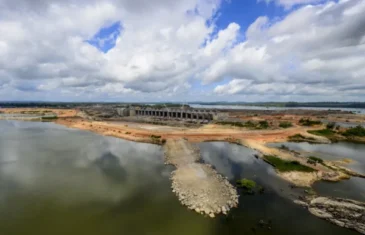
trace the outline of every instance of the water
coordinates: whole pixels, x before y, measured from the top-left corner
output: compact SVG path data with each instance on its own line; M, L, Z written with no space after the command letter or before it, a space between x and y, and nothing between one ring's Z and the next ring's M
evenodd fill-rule
M235 105L209 105L193 104L189 104L191 107L196 108L218 109L237 109L258 110L289 110L294 109L315 110L338 110L352 112L361 114L365 114L365 109L357 108L343 108L323 107L275 107L255 106Z
M315 217L311 215L304 209L294 204L292 200L298 196L304 189L291 189L288 183L277 176L273 168L262 160L254 158L255 151L241 146L220 142L214 142L210 143L202 143L199 145L201 150L203 160L208 163L213 165L217 171L225 175L233 182L238 179L245 178L252 179L259 185L265 187L265 194L251 196L241 194L239 202L239 208L233 210L229 217L234 219L228 223L228 229L224 229L222 234L252 234L251 228L255 228L257 234L352 234L352 231L342 229ZM261 219L267 221L272 220L272 230L259 230L255 224ZM241 224L247 224L247 228Z
M294 150L301 153L305 156L314 156L319 157L326 160L337 160L350 159L354 162L344 165L347 167L355 171L360 173L365 174L365 144L358 144L354 143L342 142L330 144L310 144L305 142L299 143L294 143L288 142L286 143L281 143L269 144L269 146L274 147L279 147L283 145L287 146L289 149Z
M75 235L85 234L92 235L147 234L186 234L199 235L224 234L357 234L351 231L336 226L310 215L307 211L292 203L288 197L296 192L289 189L287 183L276 177L271 167L252 156L252 151L243 147L221 143L206 143L201 145L204 160L212 162L219 170L233 180L240 177L248 177L256 179L259 184L265 186L267 194L254 196L241 196L240 207L233 210L229 217L221 216L213 220L196 214L181 206L170 188L169 175L172 169L163 165L163 153L159 146L131 142L66 128L50 123L42 123L7 121L0 121L0 227L1 235L54 235L63 234ZM260 219L272 220L272 230L260 228L257 224Z
M349 164L344 164L344 166L357 172L365 174L365 145L345 142L339 142L341 143L325 144L294 143L282 143L268 144L272 147L279 147L283 144L291 149L300 153L304 156L315 156L327 160L341 160L345 158L353 160L353 162ZM365 179L361 178L353 177L351 179L335 183L321 181L314 184L313 188L321 195L348 198L365 202Z

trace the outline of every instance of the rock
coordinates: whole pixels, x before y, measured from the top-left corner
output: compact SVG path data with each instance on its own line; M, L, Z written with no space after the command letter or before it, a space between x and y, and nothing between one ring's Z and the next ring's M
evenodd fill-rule
M320 208L315 208L311 207L310 209L309 207L309 211L314 215L320 218L327 219L334 217L329 213L328 213L324 210L318 209Z
M345 225L345 223L341 221L337 220L332 220L332 222L341 227L344 227Z
M306 202L298 200L295 200L294 203L304 207L307 207L308 205Z
M208 215L211 217L209 218L214 218L216 216L212 213Z
M200 209L199 208L195 208L195 211L198 213L200 213Z

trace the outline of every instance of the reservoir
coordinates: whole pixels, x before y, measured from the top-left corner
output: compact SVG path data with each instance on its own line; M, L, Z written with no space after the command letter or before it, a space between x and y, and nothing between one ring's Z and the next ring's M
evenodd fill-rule
M21 122L15 121L0 121L0 227L1 235L17 235L28 234L35 235L64 234L75 235L86 234L90 235L151 234L178 234L200 235L223 234L323 234L345 235L357 233L334 225L311 215L304 209L293 203L292 199L301 193L299 189L291 189L288 183L276 176L272 167L253 156L255 152L244 147L220 142L199 144L204 162L213 165L218 172L226 176L233 182L240 178L248 178L254 180L265 189L265 194L245 195L241 192L239 207L232 210L228 216L219 216L214 219L204 217L181 206L177 198L171 191L170 173L173 167L164 165L162 147L155 145L137 143L67 128L51 123Z

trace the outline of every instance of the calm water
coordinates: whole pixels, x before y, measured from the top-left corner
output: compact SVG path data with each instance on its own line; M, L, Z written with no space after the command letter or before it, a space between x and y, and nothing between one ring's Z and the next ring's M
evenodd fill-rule
M294 109L315 110L337 110L348 111L363 114L365 114L365 109L355 108L343 108L323 107L273 107L255 106L235 105L209 105L193 104L189 104L191 107L196 108L218 109L237 109L258 110L289 110Z
M49 123L40 123L0 121L0 227L1 235L18 235L29 234L33 235L84 234L92 235L149 234L190 234L194 235L231 234L357 234L351 231L337 227L313 216L300 207L293 204L289 198L297 193L289 188L287 184L276 177L271 167L252 156L253 152L243 147L222 143L205 143L201 145L204 160L216 166L217 170L226 175L232 180L242 177L253 178L267 189L264 195L240 197L240 207L236 209L227 217L219 217L213 220L205 218L185 209L171 192L169 178L171 168L163 165L163 155L160 146L130 142L66 128ZM262 219L266 221L272 220L271 230L261 228L256 224Z
M328 160L340 160L346 158L354 160L354 162L344 165L344 166L360 173L365 174L365 145L352 143L340 142L341 143L325 144L294 143L281 143L269 144L269 146L278 147L283 144L293 150L300 152L304 156L316 156ZM365 201L365 179L361 178L353 177L349 180L343 181L337 183L323 182L319 182L315 183L314 188L316 191L322 195L350 198L361 201Z

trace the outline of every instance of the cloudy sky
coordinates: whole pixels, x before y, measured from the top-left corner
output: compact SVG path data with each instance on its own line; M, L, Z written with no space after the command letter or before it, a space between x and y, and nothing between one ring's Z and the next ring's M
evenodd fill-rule
M88 101L136 101L140 102L165 101L365 101L365 0L344 0L334 1L312 0L77 0L0 0L0 100Z

